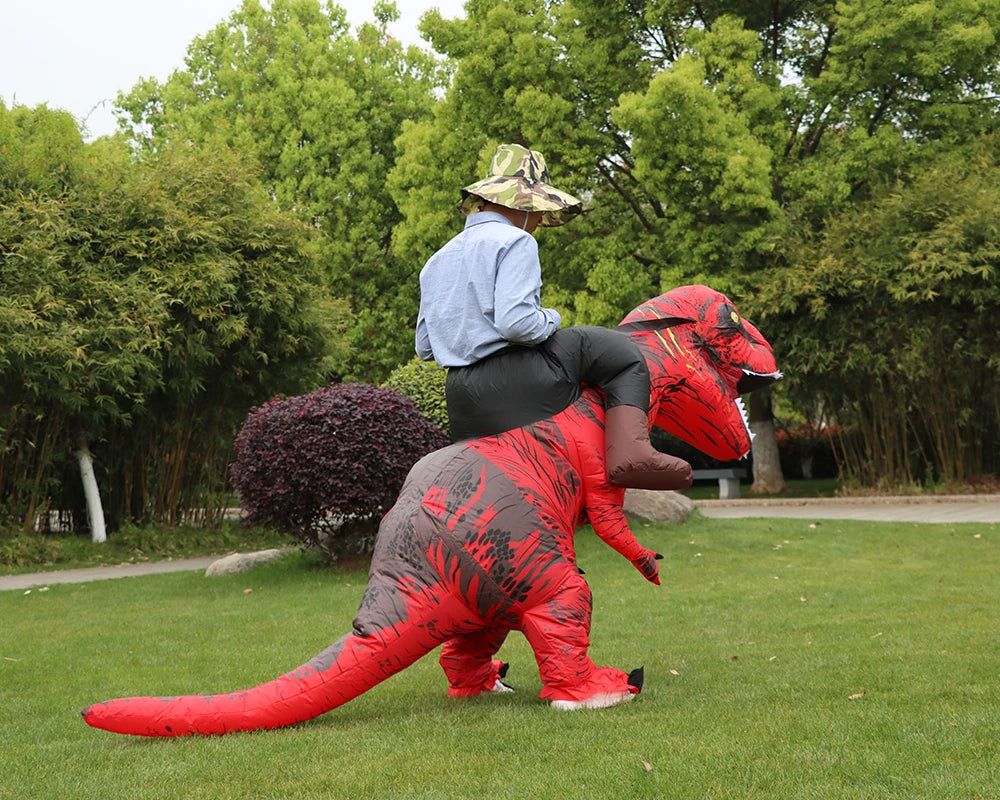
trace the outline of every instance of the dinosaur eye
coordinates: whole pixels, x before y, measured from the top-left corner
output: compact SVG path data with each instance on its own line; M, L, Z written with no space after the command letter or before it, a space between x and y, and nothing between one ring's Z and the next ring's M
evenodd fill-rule
M730 316L731 316L732 321L737 324L739 324L740 320L739 314L735 311L732 311Z

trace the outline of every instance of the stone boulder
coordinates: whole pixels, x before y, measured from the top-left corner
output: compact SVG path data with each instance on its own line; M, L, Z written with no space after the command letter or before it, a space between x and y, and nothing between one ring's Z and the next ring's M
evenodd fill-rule
M248 553L237 553L226 556L212 563L206 570L205 576L215 576L239 574L247 571L258 565L272 561L282 557L291 550L285 549L271 549Z
M694 501L679 492L670 491L635 489L627 489L623 509L626 515L633 516L657 522L681 523L691 514L695 507Z

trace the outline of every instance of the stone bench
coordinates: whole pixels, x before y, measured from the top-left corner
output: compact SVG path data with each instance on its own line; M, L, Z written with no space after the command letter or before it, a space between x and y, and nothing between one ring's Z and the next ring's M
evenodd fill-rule
M693 470L693 481L718 479L720 499L738 499L740 495L740 479L746 477L747 469L740 467L733 468L701 469Z

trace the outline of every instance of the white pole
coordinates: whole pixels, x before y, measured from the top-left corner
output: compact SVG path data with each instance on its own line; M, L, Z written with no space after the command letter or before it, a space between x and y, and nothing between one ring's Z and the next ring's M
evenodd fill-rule
M87 445L86 439L81 435L80 440L80 449L76 453L79 463L82 483L86 500L88 517L92 533L92 542L101 543L106 541L106 528L99 490L93 466L93 459Z

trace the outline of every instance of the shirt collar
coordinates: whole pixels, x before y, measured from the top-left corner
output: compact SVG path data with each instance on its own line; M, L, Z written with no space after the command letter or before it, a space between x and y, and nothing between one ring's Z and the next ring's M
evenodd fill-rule
M469 215L466 219L465 224L465 229L469 229L470 227L488 222L499 222L513 226L512 222L499 213L486 211L481 211Z

